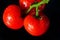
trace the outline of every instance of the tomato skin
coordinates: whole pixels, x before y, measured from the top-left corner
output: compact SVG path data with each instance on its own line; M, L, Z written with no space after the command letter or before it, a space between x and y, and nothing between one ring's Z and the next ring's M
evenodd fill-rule
M47 4L41 4L43 5L39 6L39 10L42 11L43 11L46 5ZM41 2L43 0L36 0L36 2Z
M37 2L41 2L43 0L34 0Z
M32 8L28 14L31 15L35 15L36 13L36 9L34 8Z
M47 4L41 4L43 5L39 6L39 11L43 11L46 5Z
M41 2L43 0L19 0L19 3L22 10L27 11L25 10L29 9L30 6L36 2ZM39 10L42 11L44 10L46 4L41 4L43 5L39 6Z
M32 5L33 4L35 0L19 0L19 3L22 9L26 9L25 10L29 8L31 4Z
M25 18L24 23L24 27L27 32L33 36L41 36L42 35L48 30L49 26L49 18L48 20L47 16L43 15L45 14L40 13L41 19L38 19L31 15L29 15Z
M14 5L10 5L4 10L3 17L3 21L6 26L11 29L16 30L20 29L23 25L23 20L21 16L21 12L20 8L16 5L12 4Z

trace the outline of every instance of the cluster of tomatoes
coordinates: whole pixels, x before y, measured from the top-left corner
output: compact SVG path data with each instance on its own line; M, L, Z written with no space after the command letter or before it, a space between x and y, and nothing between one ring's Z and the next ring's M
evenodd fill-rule
M19 0L19 2L20 6L18 6L14 4L9 5L4 11L3 16L3 21L6 26L11 29L16 30L20 29L20 28L24 27L27 32L33 36L39 36L45 33L47 30L49 26L49 20L47 16L41 11L43 11L45 6L46 6L46 3L45 3L47 0ZM35 6L34 7L34 5L35 5ZM38 5L39 5L39 6L38 7ZM25 16L24 17L24 15L25 15ZM23 17L22 18L22 16L23 16ZM44 1L45 1L45 2L44 2Z

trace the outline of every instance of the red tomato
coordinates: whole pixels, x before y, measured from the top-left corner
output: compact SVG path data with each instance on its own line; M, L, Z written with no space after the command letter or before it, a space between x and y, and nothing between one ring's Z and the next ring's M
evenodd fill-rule
M19 0L19 3L22 9L28 9L30 6L31 5L33 4L35 0Z
M21 8L26 11L28 9L29 9L30 6L36 2L41 2L43 0L19 0L19 3ZM43 5L39 6L39 10L41 11L44 10L45 4L41 4Z
M3 21L6 26L11 29L15 30L20 29L23 25L23 20L21 16L21 12L20 8L16 5L10 5L4 10L3 17Z
M32 35L33 36L41 36L42 35L48 30L49 26L49 19L46 17L48 16L46 16L42 13L40 13L40 18L36 18L35 16L31 15L29 15L25 18L24 23L24 27L28 33Z

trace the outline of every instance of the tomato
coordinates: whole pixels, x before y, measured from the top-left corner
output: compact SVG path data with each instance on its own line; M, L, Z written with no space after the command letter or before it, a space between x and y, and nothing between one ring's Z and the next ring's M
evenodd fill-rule
M21 16L21 12L20 8L16 5L12 4L14 5L10 5L4 10L3 17L3 21L6 26L11 29L16 30L20 29L23 25L23 18Z
M24 10L27 11L25 10L29 9L30 6L36 2L41 2L43 0L19 0L20 7ZM41 4L43 5L39 6L39 10L41 11L44 10L45 6L45 4Z
M47 31L49 27L49 20L46 15L42 14L44 13L39 13L40 15L37 19L35 16L31 15L26 16L26 18L24 20L24 27L25 29L30 35L35 36L40 36L44 34L46 31L47 33Z
M29 8L31 4L32 5L33 4L35 0L19 0L19 3L22 9L26 9L25 10Z

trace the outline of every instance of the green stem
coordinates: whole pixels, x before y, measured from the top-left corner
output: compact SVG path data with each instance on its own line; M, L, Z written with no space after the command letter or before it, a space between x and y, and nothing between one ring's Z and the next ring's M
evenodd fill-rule
M36 5L36 16L38 16L38 7Z
M38 16L38 7L41 6L41 5L46 3L47 5L49 1L50 0L42 0L42 1L36 4L31 5L27 12L28 13L31 9L35 7L36 9L36 16Z
M33 4L35 5L31 5L27 12L28 13L32 8L36 7L37 4Z

